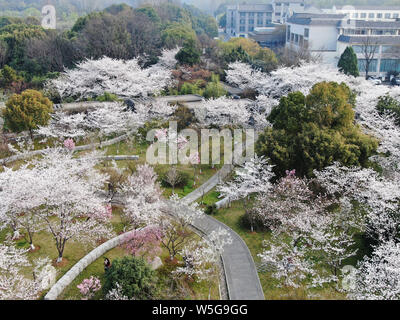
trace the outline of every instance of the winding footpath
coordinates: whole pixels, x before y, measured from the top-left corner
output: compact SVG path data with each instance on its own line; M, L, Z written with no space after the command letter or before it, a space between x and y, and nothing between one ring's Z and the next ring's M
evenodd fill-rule
M221 228L226 230L232 238L232 243L226 246L221 257L224 277L228 300L264 300L264 294L253 258L246 244L238 234L226 225L210 216L204 215L202 218L195 221L192 226L193 228L206 237L212 232ZM123 243L126 233L110 240L92 251L69 270L50 290L45 297L46 300L55 300L62 292L84 269L108 251ZM208 192L214 188L233 171L235 165L224 165L218 172L201 186L185 197L181 200L183 204L195 202ZM245 157L234 164L238 165L242 164L249 159ZM114 199L120 204L124 204L124 199Z
M199 219L193 223L193 227L198 230L206 236L212 232L221 228L227 230L232 239L232 244L226 246L222 255L223 266L225 273L225 277L229 300L264 300L265 298L256 267L252 256L246 244L238 234L226 225L210 216L206 215L201 219ZM224 165L219 172L218 172L200 187L182 199L183 202L190 203L196 201L219 184L219 183L231 173L234 167L233 165ZM238 165L249 159L244 158Z
M125 134L109 140L99 143L87 144L89 145L76 146L73 152L85 151L94 149L98 147L102 148L103 147L110 146L128 139L135 132L134 130ZM0 158L0 165L6 165L7 163L11 163L15 161L28 159L35 156L42 155L52 149L48 148L44 149L27 152L22 153L18 154L5 158ZM104 160L107 160L107 157L104 156ZM138 160L136 159L127 159L130 160ZM121 160L126 160L124 159L118 159ZM137 157L136 155L132 157ZM113 156L108 157L108 159L109 158ZM117 159L116 157L113 157Z

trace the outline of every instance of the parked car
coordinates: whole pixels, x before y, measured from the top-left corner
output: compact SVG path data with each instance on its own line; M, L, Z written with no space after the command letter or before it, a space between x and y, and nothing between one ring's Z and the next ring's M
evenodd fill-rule
M400 86L400 78L398 78L394 77L393 79L392 77L391 84L394 85Z
M382 80L380 78L371 76L369 78L368 76L368 81L370 81L376 85L380 85L382 84Z

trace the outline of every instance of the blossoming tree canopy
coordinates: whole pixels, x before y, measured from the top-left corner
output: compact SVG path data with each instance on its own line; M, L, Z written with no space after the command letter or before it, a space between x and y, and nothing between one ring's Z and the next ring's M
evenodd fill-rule
M61 138L79 139L94 133L99 137L108 136L114 134L123 134L131 131L135 132L139 128L147 121L159 119L166 119L173 114L175 107L169 106L166 102L157 100L150 100L145 103L136 104L134 111L128 110L125 104L118 102L96 102L84 112L71 114L61 111L56 112L52 117L50 124L39 128L36 132L46 137Z
M164 51L158 63L148 68L142 68L139 64L139 59L134 59L125 61L113 59L107 57L97 60L86 60L78 64L75 69L66 70L59 79L51 80L46 87L54 89L59 93L62 98L71 97L79 100L101 96L105 91L123 97L127 97L148 96L148 94L156 94L171 83L172 79L171 70L176 63L174 56L178 49L168 51Z
M13 243L7 241L0 244L0 300L32 300L37 299L41 289L41 282L43 278L43 268L49 264L50 260L47 258L36 259L33 264L33 272L36 279L29 278L24 275L23 268L28 267L32 265L28 258L27 253L28 250L15 248Z
M48 149L41 159L32 160L23 170L13 171L9 169L0 174L2 202L0 206L0 218L10 223L23 220L16 226L33 232L42 224L53 237L59 254L57 262L61 262L65 246L68 241L79 241L85 244L95 244L96 240L113 237L113 233L109 223L111 217L106 198L101 196L103 187L109 177L100 173L94 168L99 154L95 152L78 159L72 157L71 153L62 148ZM20 205L15 205L18 199L22 200ZM22 213L27 213L22 218L18 217ZM34 212L34 219L28 219Z

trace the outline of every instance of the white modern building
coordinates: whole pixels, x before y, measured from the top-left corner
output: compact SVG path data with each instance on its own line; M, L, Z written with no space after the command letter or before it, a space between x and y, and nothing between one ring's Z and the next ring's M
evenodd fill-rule
M342 7L335 7L335 6L331 9L323 9L324 13L342 14L346 14L348 18L352 19L356 19L372 21L387 20L400 18L400 6L384 6L380 7L374 6L353 6L347 5Z
M272 0L271 4L273 9L273 22L282 23L286 23L287 19L295 12L304 12L305 6L305 0L292 0L288 1L280 0Z
M286 48L293 50L301 50L305 49L310 51L315 56L320 56L325 63L335 63L337 54L337 40L339 36L339 29L341 21L347 16L343 14L322 14L296 13L288 19L286 26Z
M287 20L286 35L286 47L292 50L300 50L307 48L312 54L317 55L322 58L323 62L337 65L339 59L346 47L352 46L358 57L360 73L365 73L366 58L371 61L369 68L369 74L385 75L388 71L400 71L400 20L362 20L350 19L348 14L344 13L340 14L322 14L296 13Z

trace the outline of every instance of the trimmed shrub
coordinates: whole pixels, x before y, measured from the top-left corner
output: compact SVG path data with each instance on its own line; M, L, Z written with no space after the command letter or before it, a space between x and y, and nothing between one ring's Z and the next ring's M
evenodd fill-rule
M121 287L122 294L126 296L130 299L145 300L151 299L155 295L156 285L155 287L156 282L155 273L150 267L142 258L128 257L114 260L110 269L105 275L105 283L103 287L103 292L105 296L110 290L115 289L117 282Z

